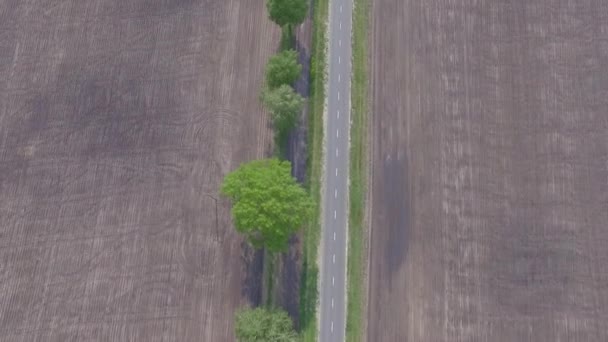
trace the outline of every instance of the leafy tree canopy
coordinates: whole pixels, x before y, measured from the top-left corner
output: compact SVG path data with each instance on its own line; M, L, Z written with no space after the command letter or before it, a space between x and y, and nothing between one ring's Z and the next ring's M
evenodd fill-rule
M302 67L298 62L297 58L298 58L296 50L285 50L271 57L267 63L266 72L266 82L268 87L272 89L286 84L291 85L296 81L301 73Z
M232 214L237 231L244 234L252 245L257 248L265 247L272 252L284 251L287 247L289 238L311 214L313 203L310 197L291 175L291 164L287 161L280 161L276 159L265 159L252 161L242 165L225 177L220 191L232 200Z
M267 10L268 10L270 19L280 26L282 27L286 25L297 25L303 22L306 17L308 10L308 0L267 0Z
M244 309L236 313L235 331L238 342L295 342L297 337L296 333L293 327L293 323L287 313L281 310L270 310L262 308L257 308L253 309Z
M275 89L262 91L262 100L267 109L270 111L274 126L281 132L286 132L295 127L299 113L301 112L304 102L304 98L294 91L292 87L288 85L283 85Z

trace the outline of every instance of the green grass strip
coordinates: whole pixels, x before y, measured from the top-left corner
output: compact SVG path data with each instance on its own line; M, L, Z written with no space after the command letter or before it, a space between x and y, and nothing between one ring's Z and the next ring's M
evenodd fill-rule
M349 223L349 238L347 272L348 277L347 304L346 341L350 342L363 340L362 334L363 318L363 303L364 297L363 288L364 264L363 251L365 234L364 233L364 220L366 185L366 156L368 100L368 56L367 52L368 34L368 19L369 5L368 0L354 0L353 25L353 71L351 89L352 116L350 156Z
M264 282L266 287L266 291L265 295L266 299L265 305L267 308L271 308L275 307L274 296L274 292L273 294L275 280L274 277L276 273L276 255L266 250L264 252L264 264L263 268L264 276Z
M301 340L307 342L313 342L317 340L317 323L316 314L318 299L318 281L319 271L317 263L317 258L321 232L320 219L321 190L323 144L323 116L325 96L326 30L326 25L328 18L329 0L313 0L313 30L310 75L310 89L308 121L307 187L314 199L315 207L311 220L305 228L303 246L303 260L300 296L300 320Z

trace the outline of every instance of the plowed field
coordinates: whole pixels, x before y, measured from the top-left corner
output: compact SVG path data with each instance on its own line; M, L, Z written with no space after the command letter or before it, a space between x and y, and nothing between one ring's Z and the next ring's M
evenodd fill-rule
M265 62L278 44L278 29L268 21L263 1L221 0L0 0L0 341L234 341L232 323L234 308L259 300L259 258L247 249L231 227L228 203L217 194L223 175L243 161L264 156L271 140L266 119L257 100Z
M372 68L373 124L372 226L368 341L484 341L493 342L534 341L608 341L608 2L603 0L541 0L501 1L479 0L373 0Z

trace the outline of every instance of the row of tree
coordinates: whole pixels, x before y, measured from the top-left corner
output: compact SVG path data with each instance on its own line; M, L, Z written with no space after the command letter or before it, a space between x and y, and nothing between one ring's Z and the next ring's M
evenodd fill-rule
M220 192L232 201L232 214L236 230L244 235L249 243L256 248L263 248L272 253L284 251L288 248L289 239L302 225L312 212L313 206L312 198L291 174L291 163L274 158L270 159L255 160L240 166L225 177ZM294 90L293 85L301 73L302 68L297 59L297 52L291 49L286 49L271 57L267 65L265 75L265 84L261 92L260 98L266 109L270 112L275 134L275 143L280 144L284 143L289 132L296 126L298 116L304 104L304 98ZM295 342L297 337L292 320L284 311L278 309L246 308L237 313L235 321L235 335L240 342ZM295 25L302 23L308 13L308 0L267 0L267 9L271 20L280 26L290 39Z
M256 160L242 165L225 177L220 191L232 201L232 214L236 229L245 236L254 248L265 248L272 253L287 250L289 237L300 227L312 210L312 199L291 174L291 164L287 161L273 159ZM285 50L269 58L265 74L265 85L261 93L261 100L271 114L274 130L287 132L296 126L298 115L301 111L304 100L291 86L302 73L302 67L297 60L297 52L293 50ZM299 24L305 19L308 9L308 0L267 0L267 9L272 20L283 28Z
M271 115L273 126L275 130L275 143L278 145L285 143L288 133L296 126L298 115L302 110L304 103L304 98L293 89L292 85L299 77L302 68L297 59L297 52L293 50L285 50L271 57L267 65L266 74L266 84L263 89L261 95L262 102Z
M275 141L280 150L282 144L286 143L286 138L289 132L296 126L298 114L302 111L305 99L294 90L293 85L301 73L302 67L298 62L298 54L289 44L293 40L293 27L302 23L305 19L308 12L308 0L267 0L266 4L270 19L282 28L283 40L289 43L282 45L283 50L269 59L266 69L266 83L261 92L261 100L266 109L271 113L271 117L275 131Z

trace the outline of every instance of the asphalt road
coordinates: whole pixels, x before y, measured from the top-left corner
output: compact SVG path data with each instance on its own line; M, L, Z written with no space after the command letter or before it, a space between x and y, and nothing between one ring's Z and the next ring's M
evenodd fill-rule
M346 310L346 265L348 190L350 109L351 44L352 0L331 0L329 19L329 51L327 104L325 182L322 253L320 303L320 322L319 341L344 341Z

